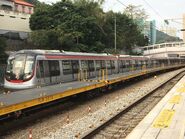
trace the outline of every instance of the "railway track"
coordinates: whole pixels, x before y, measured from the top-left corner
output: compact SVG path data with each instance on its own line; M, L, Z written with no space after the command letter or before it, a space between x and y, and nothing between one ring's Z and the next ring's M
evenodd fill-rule
M87 134L88 135L83 136L83 139L87 139L91 138L96 139L122 139L126 137L133 129L133 128L137 126L137 125L151 110L168 92L185 74L185 71L182 72L168 80L166 82L155 88L146 95L139 99L134 102L127 107L123 110L117 114L113 116L109 120L104 122L104 123Z

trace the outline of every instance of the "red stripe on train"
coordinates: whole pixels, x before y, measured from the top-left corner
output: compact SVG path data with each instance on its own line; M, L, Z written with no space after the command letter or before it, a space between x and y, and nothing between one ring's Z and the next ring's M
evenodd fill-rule
M11 80L8 82L17 83L22 83L24 81L22 80Z
M109 60L117 60L117 58L116 57L104 56L68 56L70 55L64 56L59 56L49 55L45 55L46 58L51 59L77 59L92 60L106 60L104 59Z

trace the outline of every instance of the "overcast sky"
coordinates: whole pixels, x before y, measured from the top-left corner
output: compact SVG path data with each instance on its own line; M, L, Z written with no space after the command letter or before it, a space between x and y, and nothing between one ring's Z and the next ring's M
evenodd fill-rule
M166 19L174 19L174 21L171 21L169 26L174 27L176 27L179 31L182 27L182 19L178 20L176 19L178 18L182 18L183 13L185 13L185 0L105 0L105 2L103 6L104 10L105 11L112 10L117 12L118 11L123 11L125 7L124 5L126 5L126 6L130 4L137 5L141 5L146 11L149 16L149 19L155 19L157 22L157 27L160 28L163 23L163 20ZM54 3L57 1L61 1L59 0L39 0L41 1ZM174 23L177 22L179 23ZM119 1L121 2L118 2ZM121 4L122 3L124 4Z

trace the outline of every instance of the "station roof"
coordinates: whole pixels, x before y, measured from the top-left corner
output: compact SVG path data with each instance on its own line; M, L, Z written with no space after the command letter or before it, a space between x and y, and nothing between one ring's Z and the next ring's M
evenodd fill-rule
M23 5L26 6L33 7L35 6L31 4L27 2L26 2L23 0L12 0L17 4Z

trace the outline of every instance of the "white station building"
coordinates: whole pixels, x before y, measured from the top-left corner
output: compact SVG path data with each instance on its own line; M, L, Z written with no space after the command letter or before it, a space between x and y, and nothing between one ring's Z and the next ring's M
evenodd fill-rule
M158 44L147 46L142 47L143 51L143 55L145 56L154 57L185 57L185 43L183 42L174 42L170 43L166 43Z
M31 14L33 14L34 10L34 5L31 4L26 2L23 0L0 0L0 36L7 36L9 39L11 36L14 37L18 36L18 38L24 39L28 37L28 33L32 31L31 30L29 26L29 23Z

